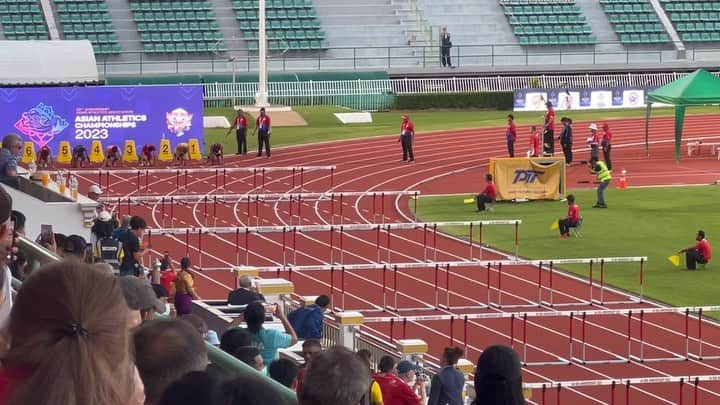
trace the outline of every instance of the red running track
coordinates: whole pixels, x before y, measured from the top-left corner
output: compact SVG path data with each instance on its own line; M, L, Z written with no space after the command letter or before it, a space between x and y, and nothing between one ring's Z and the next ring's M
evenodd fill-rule
M497 343L508 344L513 334L516 348L523 353L521 322L517 319L511 328L509 320L461 320L463 314L508 311L512 309L478 309L488 302L487 269L468 267L452 269L449 275L442 272L438 278L441 304L448 289L451 307L474 305L474 309L435 309L435 276L433 268L397 271L397 286L392 273L385 274L389 291L397 287L397 309L378 312L383 307L382 272L369 270L341 272L278 273L293 280L298 295L314 295L333 292L334 307L363 310L367 317L397 315L392 332L388 322L367 324L364 329L387 340L404 336L425 339L435 357L449 342L467 347L469 359L475 360L484 346ZM489 158L506 154L503 128L418 134L416 141L416 164L400 163L396 137L382 137L278 149L271 159L227 157L226 166L336 165L334 191L420 190L425 194L476 193ZM250 235L246 252L244 236L226 235L152 236L153 253L169 250L177 259L187 251L195 264L207 268L227 268L248 258L250 264L261 266L323 264L340 261L339 233L297 234L294 243L289 235L274 234ZM614 134L613 168L629 170L629 185L711 183L720 178L720 162L709 156L683 157L680 163L673 162L672 118L654 118L651 124L651 144L649 160L644 152L644 123L640 120L609 121ZM170 226L170 210L176 226L290 225L290 203L260 203L257 208L243 204L202 204L130 206L130 212L144 216L153 229ZM698 360L616 364L527 366L524 370L525 382L539 382L617 378L720 374L720 360ZM415 262L424 260L423 231L393 231L389 237L383 230L379 244L373 233L343 232L343 263L372 263L381 260L392 262ZM546 362L569 358L570 318L530 318L526 324L527 361ZM586 359L605 360L627 355L627 316L605 316L586 319ZM644 317L644 351L646 358L662 358L684 353L684 315L658 314ZM343 201L343 223L377 222L382 211L386 222L409 221L408 198L386 198L383 205L368 196ZM502 284L504 306L537 302L537 269L526 267L503 268L501 280L493 270L490 285ZM330 189L329 172L306 173L302 189L289 173L274 172L266 175L264 192L324 192ZM111 176L111 195L159 194L169 196L190 192L178 189L175 176L150 176L148 190L139 191L136 176ZM632 385L629 393L632 403L679 403L680 390L677 384ZM199 294L204 298L224 298L234 283L229 270L197 272ZM302 205L302 225L339 223L339 201L305 201ZM587 299L588 287L586 281L556 274L553 283L555 303L578 303ZM612 403L608 386L561 390L562 403L577 404ZM437 260L464 260L471 254L468 243L442 234L437 239ZM718 116L689 116L686 121L685 137L717 138ZM226 191L232 193L260 193L251 176L237 174L226 178ZM188 191L212 195L218 192L214 176L188 175ZM720 354L720 329L706 322L702 328L705 355ZM715 404L720 398L720 383L701 383L698 390L699 404ZM402 321L403 317L427 313L458 316L451 328L449 321ZM576 188L579 180L593 180L583 165L569 167L568 187ZM631 318L631 354L639 355L640 318L636 315ZM605 305L573 306L573 310L656 306L650 303ZM580 320L573 320L574 357L580 357ZM696 352L698 328L696 320L689 328L691 352ZM585 139L586 121L575 124L575 141ZM575 160L587 159L588 149L576 141ZM628 300L621 292L606 291L606 301ZM521 140L515 149L522 150L529 127L520 127ZM547 403L555 403L558 393L552 389L546 395ZM501 258L499 254L484 250L482 258ZM614 400L623 403L625 390L618 389ZM84 184L97 181L96 175L88 172ZM519 310L527 311L560 309L546 306ZM692 398L692 387L686 384L685 399ZM531 402L540 403L540 394L536 391ZM546 270L542 275L545 286L550 280ZM497 291L491 288L492 301L497 301ZM385 297L394 307L394 294ZM480 254L480 247L474 247L473 256ZM121 205L121 213L129 209Z

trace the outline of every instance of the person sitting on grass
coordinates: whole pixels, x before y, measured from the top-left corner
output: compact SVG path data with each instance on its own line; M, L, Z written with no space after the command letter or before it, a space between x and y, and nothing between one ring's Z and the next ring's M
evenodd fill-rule
M185 160L190 160L189 151L189 147L187 143L180 143L176 145L174 155L174 161L180 165L184 165Z
M224 151L223 145L220 143L213 143L210 149L210 153L208 154L208 158L207 163L213 165L221 165L224 163L224 159L223 155Z
M490 203L495 201L497 194L497 189L494 183L492 174L489 173L485 175L487 185L481 194L477 195L476 200L478 212L486 211L486 204Z
M690 247L680 250L679 253L686 253L686 266L688 270L696 270L696 263L702 264L706 264L711 260L712 252L711 247L705 236L705 232L702 230L698 230L696 237L696 244Z
M579 206L575 202L575 196L571 194L567 196L568 212L567 217L559 219L558 222L560 234L560 239L566 239L569 235L569 228L573 227L577 227L580 219L580 210Z

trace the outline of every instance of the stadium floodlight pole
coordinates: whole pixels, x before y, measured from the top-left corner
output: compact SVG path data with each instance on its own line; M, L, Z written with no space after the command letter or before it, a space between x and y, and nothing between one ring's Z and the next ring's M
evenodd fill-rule
M256 107L268 107L267 78L267 52L266 29L266 15L265 0L258 0L259 8L258 12L259 20L259 30L258 35L259 43L258 66L259 70L258 91L256 95Z

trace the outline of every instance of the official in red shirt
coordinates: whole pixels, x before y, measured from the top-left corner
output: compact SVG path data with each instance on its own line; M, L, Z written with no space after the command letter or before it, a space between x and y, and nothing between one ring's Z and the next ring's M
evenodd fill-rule
M266 115L266 111L264 107L260 108L258 117L256 119L256 125L253 134L258 133L258 152L257 157L261 157L262 153L263 145L265 146L266 154L267 158L270 158L271 153L270 146L271 126L271 122L270 117Z
M508 126L506 131L506 135L507 145L509 157L514 157L514 144L517 138L516 127L514 121L514 117L511 113L507 116L508 120Z
M537 130L535 125L531 127L531 132L529 156L532 157L538 157L540 153L540 135Z
M603 132L601 144L604 156L604 160L609 170L612 170L611 157L611 152L612 134L607 123L604 123L602 126Z
M580 210L579 206L575 202L575 196L571 194L567 196L568 212L567 217L559 219L558 222L560 234L560 238L563 239L567 238L569 235L569 228L573 227L577 227L580 220Z
M545 115L545 119L543 135L543 153L552 156L554 155L554 144L555 112L552 103L549 101L546 102L547 111Z
M476 198L477 207L479 212L486 210L486 204L495 201L497 194L497 189L494 183L492 174L489 173L485 175L486 181L486 186L482 193L478 194Z
M686 253L686 266L688 270L696 270L696 263L705 264L711 260L712 254L711 246L705 237L705 233L703 230L699 230L696 236L697 243L694 245L685 249L680 250L679 253Z
M414 157L412 145L413 143L415 131L414 125L409 119L408 115L402 115L401 131L399 141L402 145L403 155L402 161L407 162L414 162Z
M424 380L418 376L416 384L424 395L418 396L408 383L400 378L398 374L407 375L416 371L416 367L406 360L401 361L396 369L394 359L389 356L383 356L380 360L378 367L380 372L372 377L378 383L381 389L384 405L420 405L425 403L425 387ZM406 369L409 363L411 369Z
M234 128L236 132L237 150L237 155L243 154L243 155L247 154L247 140L246 136L247 128L247 120L243 113L242 109L238 109L237 115L233 121L233 124L226 134L226 138Z

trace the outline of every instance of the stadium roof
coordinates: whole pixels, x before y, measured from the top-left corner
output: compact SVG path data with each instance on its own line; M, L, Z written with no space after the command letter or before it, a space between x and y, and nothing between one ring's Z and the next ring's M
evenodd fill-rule
M10 86L25 85L72 84L98 83L99 79L94 52L89 41L83 40L81 41L0 41L0 51L5 57L0 60L0 85Z

